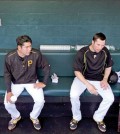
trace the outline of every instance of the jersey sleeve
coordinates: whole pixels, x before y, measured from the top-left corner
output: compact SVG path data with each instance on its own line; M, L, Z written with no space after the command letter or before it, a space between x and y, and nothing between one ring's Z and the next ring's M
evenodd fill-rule
M81 50L79 50L76 55L73 66L75 72L76 71L80 71L82 74L82 72L84 65L84 52Z
M49 77L50 71L50 66L47 60L41 53L40 51L37 64L37 68L43 69L42 70L44 74L43 83L46 84L47 84L47 81Z
M106 68L111 67L112 67L114 63L112 59L112 57L108 49L106 47L106 51L105 49L107 55L106 62Z
M7 56L5 58L4 71L4 72L5 85L6 85L7 92L11 92L11 80L12 82L11 78L12 80L12 75L11 71L10 67L11 69L10 64L10 63Z

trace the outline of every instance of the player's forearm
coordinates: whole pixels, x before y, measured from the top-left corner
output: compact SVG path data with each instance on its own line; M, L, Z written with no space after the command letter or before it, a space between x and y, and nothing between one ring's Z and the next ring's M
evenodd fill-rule
M89 83L84 77L81 72L77 71L74 72L76 77L83 83L87 86Z
M103 79L109 80L108 79L108 78L110 74L112 67L109 67L105 69L104 75Z

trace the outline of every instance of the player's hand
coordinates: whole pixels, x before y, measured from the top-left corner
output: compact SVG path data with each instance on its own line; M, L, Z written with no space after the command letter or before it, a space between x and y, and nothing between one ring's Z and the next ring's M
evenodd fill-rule
M13 96L13 93L12 92L8 92L6 96L6 100L8 104L8 102L12 103L11 100L11 96Z
M43 82L39 82L34 84L34 88L40 89L38 88L44 88L46 86Z
M106 79L103 79L100 83L101 89L102 87L105 91L107 89L109 84L108 83Z
M91 94L98 95L98 93L96 89L93 85L89 83L87 86L87 89Z

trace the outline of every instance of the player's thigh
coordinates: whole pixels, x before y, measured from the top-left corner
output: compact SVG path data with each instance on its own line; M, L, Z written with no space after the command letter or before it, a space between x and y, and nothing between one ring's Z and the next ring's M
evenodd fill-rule
M44 96L43 89L41 88L37 89L39 88L34 88L34 84L26 84L26 87L25 87L27 91L32 97L35 103L37 100L39 102L44 101Z
M86 86L76 77L75 77L71 86L70 93L70 97L80 96L84 91L86 88Z

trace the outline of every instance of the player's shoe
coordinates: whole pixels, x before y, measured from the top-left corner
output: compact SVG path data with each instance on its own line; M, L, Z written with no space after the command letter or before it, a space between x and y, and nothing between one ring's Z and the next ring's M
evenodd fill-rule
M40 123L38 119L34 119L30 117L31 120L35 129L38 130L42 129L41 128L41 127Z
M78 121L74 119L72 119L70 123L70 129L73 130L77 129L77 127Z
M9 130L13 130L16 126L16 125L21 118L21 116L19 116L19 117L15 119L11 119L8 124L8 128Z

